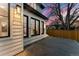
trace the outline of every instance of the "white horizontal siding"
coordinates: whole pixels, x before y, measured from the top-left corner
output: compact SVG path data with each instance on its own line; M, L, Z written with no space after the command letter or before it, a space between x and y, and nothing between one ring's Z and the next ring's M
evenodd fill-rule
M4 48L0 49L1 55L7 54L12 52L10 51L15 52L11 50L16 49L23 46L21 45L22 43L18 41L16 44L8 45L9 46L4 46ZM18 44L18 42L19 42L19 43Z
M8 53L11 54L15 52L16 55L16 51L18 53L22 51L23 49L23 19L15 16L16 15L13 15L13 19L12 24L13 25L12 28L12 39L17 41L15 43L14 41L13 47L14 48L10 50L14 52ZM21 17L22 17L22 15L18 15ZM23 7L23 6L22 5L22 7ZM21 11L21 13L22 13L22 12ZM14 13L13 12L13 14L14 14Z
M0 41L0 55L4 55L2 56L9 55L14 55L22 51L23 49L23 22L22 18L21 19L17 17L15 17L14 10L15 7L16 9L16 4L10 4L11 8L9 9L11 10L10 13L10 38L9 36L7 40L7 38L2 38ZM19 15L21 18L22 16L23 15ZM22 4L21 7L23 7ZM21 11L21 13L22 13L22 12Z

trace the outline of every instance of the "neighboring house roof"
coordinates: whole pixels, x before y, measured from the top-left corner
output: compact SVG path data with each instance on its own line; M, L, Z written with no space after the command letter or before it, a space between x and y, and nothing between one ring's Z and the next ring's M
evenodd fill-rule
M38 16L46 20L48 20L48 18L42 14L41 13L30 6L28 4L24 3L24 8Z
M73 26L78 27L79 27L79 20L76 20L73 25Z
M79 20L74 21L77 22L79 23Z

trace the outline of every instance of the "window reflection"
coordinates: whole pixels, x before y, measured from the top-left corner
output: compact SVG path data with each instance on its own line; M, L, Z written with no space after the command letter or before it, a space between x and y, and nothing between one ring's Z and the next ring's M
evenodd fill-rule
M6 3L0 3L0 37L7 36L8 36L8 4Z
M31 19L31 35L35 35L36 30L35 27L35 20L33 19Z
M36 34L40 34L40 21L36 20Z
M34 18L31 18L31 35L40 35L40 21Z
M28 16L25 16L24 14L24 19L23 23L24 21L23 25L24 29L23 28L24 32L24 37L27 37L28 35Z
M8 4L6 3L0 3L0 16L8 16Z
M44 22L42 20L41 25L42 30L41 28L42 31L42 34L44 34Z

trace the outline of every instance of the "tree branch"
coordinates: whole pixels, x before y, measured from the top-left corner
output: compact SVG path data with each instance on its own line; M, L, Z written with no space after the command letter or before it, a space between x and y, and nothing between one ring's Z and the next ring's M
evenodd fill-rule
M72 5L68 8L70 8L70 11L76 4L77 3L72 3L69 5Z
M69 8L70 4L71 3L68 3L67 8L67 13L65 21L65 22L67 26L70 22L69 20L70 16L70 6Z
M60 3L58 3L58 7L57 10L58 8L58 13L59 19L62 23L65 27L65 25L63 20L63 16L61 14Z
M67 10L66 21L69 20L69 22L71 18L70 17L70 13L71 9L77 4L72 3L68 3ZM76 10L77 10L77 9L76 8ZM73 16L72 15L72 17L73 17Z
M76 8L73 12L70 18L70 22L75 16L75 13L76 15L79 11L76 10L79 10L79 8Z

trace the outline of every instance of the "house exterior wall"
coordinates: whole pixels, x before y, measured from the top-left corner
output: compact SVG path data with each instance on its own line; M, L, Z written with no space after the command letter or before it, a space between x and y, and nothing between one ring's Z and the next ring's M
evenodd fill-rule
M26 15L30 18L28 19L29 21L29 29L28 27L29 31L29 37L25 38L24 39L24 46L28 45L29 44L39 40L47 36L46 31L46 27L45 23L44 19L43 19L40 17L28 11L26 10L28 9L24 9L24 15ZM40 31L40 35L32 36L31 35L31 17L38 19L40 22L40 29L41 27L41 21L43 21L44 23L44 34L41 34L41 29Z
M36 18L36 19L40 20L40 28L41 26L41 21L45 22L44 21L44 19L43 19L40 17L39 17L32 13L28 11L26 10L28 9L24 10L23 8L23 4L21 3L12 3L10 4L10 8L9 12L10 10L9 15L10 13L9 18L10 21L8 25L9 25L10 29L9 31L11 32L9 34L11 35L7 37L2 37L2 39L0 35L0 55L4 56L8 55L6 56L10 55L8 56L13 55L14 55L24 50L23 48L25 48L23 47L29 44L39 40L47 36L46 33L46 27L44 24L44 35L43 33L42 35L40 30L40 35L34 36L32 38L31 33L31 19L30 18L32 17ZM29 20L28 24L29 26L28 25L29 29L28 27L29 33L29 37L28 38L24 38L23 27L23 14L28 16L29 18L28 18Z
M0 55L5 55L3 56L8 55L14 55L18 53L19 52L23 51L23 26L22 13L23 5L21 4L10 4L10 35L11 36L7 37L0 38ZM16 13L16 5L20 6L21 10L21 14L17 15L16 15L15 11Z

